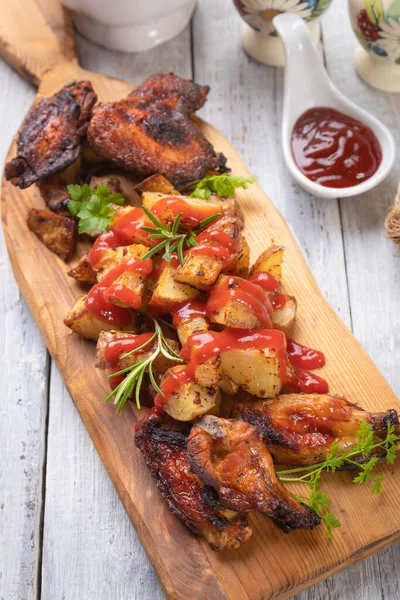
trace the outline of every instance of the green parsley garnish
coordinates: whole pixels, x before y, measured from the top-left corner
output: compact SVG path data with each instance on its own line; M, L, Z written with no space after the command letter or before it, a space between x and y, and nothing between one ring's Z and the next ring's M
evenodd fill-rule
M370 457L374 450L380 449L385 452L385 461L389 464L393 464L397 451L397 445L400 440L400 436L395 434L395 426L389 422L387 426L387 433L384 440L374 443L374 434L372 425L362 420L357 433L357 445L354 449L338 456L339 446L336 440L333 444L330 451L323 462L313 465L278 471L277 475L282 482L300 482L308 485L310 489L310 497L296 496L299 500L311 507L321 518L326 527L326 538L330 540L333 535L333 529L340 526L340 522L329 509L329 499L326 493L320 491L322 471L334 472L347 464L355 466L359 474L353 478L353 482L359 484L366 482L372 482L371 494L380 494L385 475L377 476L372 472L380 459L376 456Z
M67 186L68 193L70 194L70 199L67 205L69 211L71 215L79 219L79 234L85 233L94 234L104 231L112 224L112 218L116 211L110 204L124 205L125 200L120 193L111 193L107 185L101 185L92 189L88 184L78 185L72 184Z
M180 223L183 213L179 213L172 224L170 222L165 225L152 213L144 206L142 208L155 227L140 227L145 231L150 232L149 237L153 239L159 239L160 241L156 246L148 251L141 259L144 260L164 250L163 258L170 264L172 253L176 252L181 265L185 264L183 253L185 247L190 248L198 245L197 244L195 237L207 226L222 216L220 212L202 220L196 228L183 231L180 227Z
M148 352L144 349L150 345L150 349L154 348L150 355L133 365L109 375L110 379L123 374L126 376L119 385L104 399L107 403L114 395L114 405L117 405L117 414L120 414L128 399L134 394L137 407L140 408L140 392L144 375L147 371L152 386L157 393L164 396L154 377L153 368L154 361L161 354L167 359L174 362L182 363L184 361L180 357L171 347L165 338L160 326L156 319L153 319L155 330L150 339L139 347L127 353L121 355L120 360L141 351Z
M231 176L231 175L225 173L217 176L206 176L197 184L194 190L191 194L191 197L208 200L212 192L215 193L220 197L232 197L236 188L241 187L247 189L249 185L257 181L258 178L254 176L250 177Z

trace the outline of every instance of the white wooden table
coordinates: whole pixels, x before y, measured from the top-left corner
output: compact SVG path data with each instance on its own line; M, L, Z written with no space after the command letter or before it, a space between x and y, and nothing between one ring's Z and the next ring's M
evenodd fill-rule
M164 595L102 465L17 288L2 244L0 257L1 343L0 379L2 386L0 405L0 600L161 600ZM383 221L400 177L400 161L386 182L371 193L351 199L319 200L303 192L291 179L284 166L280 148L280 120L283 84L283 70L266 67L247 59L239 44L240 20L230 1L200 0L192 24L178 38L147 53L132 55L110 52L79 38L78 47L82 66L139 83L152 72L170 71L211 85L211 93L202 115L220 129L235 145L296 234L320 286L332 305L358 338L399 396L400 390L399 350L400 346L400 258L394 245L384 237ZM366 86L355 75L352 58L355 41L350 29L344 0L336 0L323 20L323 36L326 65L333 80L346 95L382 119L400 140L400 95L383 94ZM400 599L400 545L394 546L297 596L297 600L391 600ZM0 63L0 164L4 161L8 146L33 98L35 91L6 65Z

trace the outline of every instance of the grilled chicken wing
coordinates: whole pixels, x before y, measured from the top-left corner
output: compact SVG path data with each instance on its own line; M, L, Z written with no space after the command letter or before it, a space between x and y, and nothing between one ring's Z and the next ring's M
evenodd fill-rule
M251 536L251 530L244 515L233 511L227 510L213 497L212 491L204 487L198 477L191 472L187 458L187 437L182 427L166 415L152 414L148 420L142 423L136 433L135 441L157 483L158 488L165 499L170 509L174 513L194 532L205 539L213 550L236 549Z
M181 187L191 181L202 178L209 168L218 168L224 164L204 136L195 126L189 116L204 105L209 88L178 77L171 73L152 76L134 90L128 97L116 102L102 105L96 108L88 130L88 140L93 149L100 155L128 171L137 173L144 177L157 173L164 175L174 186Z
M327 395L309 394L287 394L268 401L248 401L237 404L233 412L233 417L247 422L255 426L259 434L270 451L275 461L282 464L310 465L323 461L330 450L334 441L338 441L340 455L355 447L357 443L357 431L362 420L372 424L377 440L386 437L388 422L392 423L395 427L399 427L399 420L396 410L389 410L385 413L369 413L342 398ZM384 456L380 450L380 455Z
M20 130L17 143L17 156L6 165L5 171L6 179L21 188L26 188L50 175L64 170L79 157L81 141L86 131L92 108L97 98L89 80L71 83L49 98L43 98L32 107L24 121Z
M188 449L188 460L193 470L207 486L212 486L217 492L220 500L226 507L243 512L254 511L260 512L271 518L283 531L288 532L294 529L312 529L320 523L320 519L316 513L300 502L283 487L276 476L271 455L257 434L256 428L247 423L208 415L194 425L189 436Z

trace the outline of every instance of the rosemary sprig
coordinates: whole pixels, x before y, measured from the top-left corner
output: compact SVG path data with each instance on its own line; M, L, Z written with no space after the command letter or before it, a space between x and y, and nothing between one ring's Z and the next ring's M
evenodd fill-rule
M114 405L118 405L116 414L120 414L128 399L134 394L137 407L140 408L140 390L142 385L144 374L148 372L151 384L155 391L161 395L165 396L156 382L153 371L153 364L157 357L161 354L167 359L174 362L183 362L179 355L171 347L167 341L157 320L153 319L155 330L151 338L146 342L128 353L122 354L120 358L123 359L142 350L156 339L157 343L153 351L148 357L133 365L109 375L110 379L123 374L126 375L122 382L103 400L107 402L114 396Z
M398 448L397 448L400 438L395 432L395 426L388 421L386 436L384 440L374 443L374 434L372 425L362 420L357 433L357 444L354 449L338 456L339 446L336 440L332 445L331 450L324 461L317 464L276 471L281 482L300 482L308 485L310 490L310 496L296 496L299 500L311 507L320 516L326 527L326 538L330 540L333 536L333 529L341 526L340 522L333 513L329 511L329 498L326 493L321 491L321 476L323 471L334 472L342 467L347 463L355 466L358 470L358 474L353 479L354 483L372 482L371 494L380 494L385 475L377 476L372 472L380 459L375 455L364 463L359 461L367 459L375 449L385 450L385 461L389 464L393 464Z
M150 233L149 237L152 239L157 239L161 240L157 245L149 250L142 258L142 261L164 250L163 258L170 264L172 254L176 252L181 265L184 265L184 259L183 252L185 248L190 248L197 245L195 237L206 227L216 220L221 216L221 212L202 220L196 228L183 230L180 225L183 213L178 214L173 223L168 222L165 226L153 213L143 206L142 208L155 227L150 227L144 226L140 229Z

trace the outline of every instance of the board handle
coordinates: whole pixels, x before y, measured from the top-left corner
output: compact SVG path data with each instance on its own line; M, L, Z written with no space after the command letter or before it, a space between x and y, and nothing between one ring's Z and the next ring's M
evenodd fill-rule
M72 28L66 31L66 17L60 5L48 0L42 0L38 3L34 0L5 0L0 2L0 54L19 74L35 86L39 86L43 74L55 65L70 62L77 62L74 46ZM46 20L40 8L39 3L50 24L58 33L61 43Z

